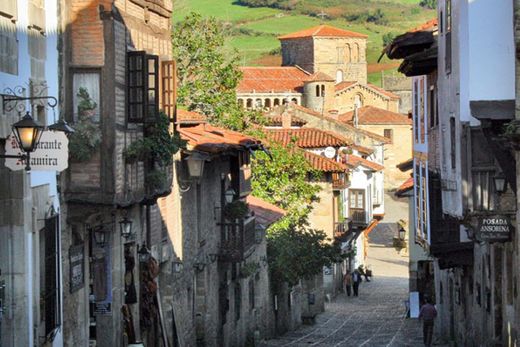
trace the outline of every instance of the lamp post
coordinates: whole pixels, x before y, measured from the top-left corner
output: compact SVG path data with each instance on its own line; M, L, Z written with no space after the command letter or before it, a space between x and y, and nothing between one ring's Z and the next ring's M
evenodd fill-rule
M201 178L203 174L204 164L206 158L202 155L196 152L195 152L191 154L190 154L186 159L188 167L188 171L190 178L197 180Z
M232 189L231 187L226 190L224 196L225 194L225 199L228 204L232 203L235 197L235 193L236 194L233 188Z
M138 253L138 258L140 263L146 263L149 261L150 257L151 256L149 251L145 244L143 244L139 250Z
M102 226L98 226L93 229L93 232L94 240L97 245L98 246L102 248L106 245L106 233Z
M505 192L507 187L507 183L505 177L502 173L497 173L493 178L494 183L496 192L499 194L501 194Z
M19 155L0 155L1 158L10 158L21 159L26 162L25 170L30 172L30 153L35 151L43 133L44 126L35 121L28 112L27 112L21 120L12 125L12 130L19 147L25 154Z
M132 235L132 225L134 223L125 216L124 217L120 222L119 221L120 227L121 236L128 238Z
M406 230L402 227L400 227L398 233L399 240L404 241L405 239L406 234Z

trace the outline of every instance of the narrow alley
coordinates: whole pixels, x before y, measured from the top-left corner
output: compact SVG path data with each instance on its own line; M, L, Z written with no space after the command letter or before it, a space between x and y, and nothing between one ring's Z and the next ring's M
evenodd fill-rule
M392 246L392 238L395 232L383 222L370 235L370 245L367 264L371 265L373 272L373 279L369 282L363 281L359 290L359 297L348 297L344 294L339 295L330 303L326 304L326 312L316 317L315 325L304 325L299 329L267 342L263 346L364 346L368 347L383 346L403 347L408 346L422 346L422 330L420 322L416 319L409 319L405 317L406 313L405 301L408 293L408 274L407 257L399 255Z

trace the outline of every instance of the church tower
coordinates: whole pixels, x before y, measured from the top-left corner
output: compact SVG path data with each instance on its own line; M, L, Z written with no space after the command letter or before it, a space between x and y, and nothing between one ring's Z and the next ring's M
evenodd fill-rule
M281 42L282 54L282 66L299 66L310 73L321 72L333 77L337 83L345 81L355 81L363 84L367 84L367 63L366 59L367 35L337 28L326 25L322 25L279 37Z
M304 84L304 106L327 116L328 112L334 108L335 94L335 79L327 74L320 72L316 72L307 79Z

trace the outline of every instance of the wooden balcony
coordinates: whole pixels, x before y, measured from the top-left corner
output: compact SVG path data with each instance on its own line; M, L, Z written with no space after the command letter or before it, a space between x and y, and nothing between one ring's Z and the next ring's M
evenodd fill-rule
M339 190L346 189L350 186L350 182L348 181L347 177L348 176L343 173L332 173L332 180L333 190Z
M367 214L368 213L364 210L357 210L351 209L349 218L352 222L353 225L359 226L368 225Z
M254 216L249 218L242 220L237 223L227 223L223 225L225 230L222 236L223 236L220 243L219 259L225 262L238 262L244 260L246 254L255 244L255 229L256 225Z
M348 219L345 219L344 221L338 222L334 224L334 235L336 239L340 239L344 236L348 234L352 229L352 221Z

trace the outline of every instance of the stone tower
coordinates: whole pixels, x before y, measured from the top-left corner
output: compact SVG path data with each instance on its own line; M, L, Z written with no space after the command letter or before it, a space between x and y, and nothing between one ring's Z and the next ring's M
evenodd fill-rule
M304 106L318 112L327 115L329 111L333 109L335 98L335 79L327 74L321 72L317 72L312 75L309 78L304 84Z
M367 64L366 57L367 35L362 34L325 25L318 26L294 33L288 34L280 37L282 52L282 66L292 66L297 65L310 73L321 72L334 77L337 83L344 81L356 81L366 85L367 81Z

